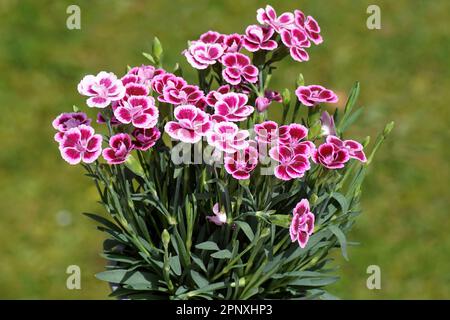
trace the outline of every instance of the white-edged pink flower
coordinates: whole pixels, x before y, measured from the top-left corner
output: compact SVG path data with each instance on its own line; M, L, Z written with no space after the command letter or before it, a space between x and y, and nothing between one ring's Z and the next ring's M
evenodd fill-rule
M120 101L127 101L129 97L136 96L148 96L150 91L148 86L145 84L143 84L143 79L140 77L136 75L130 74L128 74L121 78L121 79L123 86L124 84L125 90L125 94L122 100Z
M204 97L204 93L200 90L198 86L190 85L178 85L175 83L169 82L167 86L163 89L163 93L161 98L157 98L162 101L162 102L169 103L175 105L185 104L196 105L198 101Z
M265 50L270 51L275 49L279 46L276 41L272 39L274 32L275 32L273 28L267 26L251 25L246 28L243 42L243 46L250 52L255 52L259 50Z
M314 231L315 216L311 213L308 199L302 199L296 206L293 211L293 218L289 229L291 241L293 242L297 241L301 248L305 248L307 244L310 237Z
M254 112L254 107L247 105L248 100L248 96L244 94L240 93L230 92L220 96L219 99L214 106L215 114L222 116L228 121L235 122L243 121L250 115Z
M264 93L264 96L260 97L257 97L255 101L255 105L259 113L260 112L265 112L269 107L273 101L278 102L282 102L282 98L279 92L274 91L270 90L266 90Z
M231 90L230 86L228 85L221 85L217 90L213 90L208 93L206 97L206 102L209 106L214 107L214 106L219 99L220 99L222 95L230 92Z
M191 44L188 49L183 52L187 60L191 65L192 67L200 70L205 69L209 66L215 64L217 60L221 58L224 52L224 49L222 45L217 43L205 43L200 41L196 41Z
M150 88L151 82L151 81L154 77L164 73L165 71L162 69L154 69L156 68L150 65L140 65L142 66L137 66L130 69L127 74L130 75L134 75L139 77L139 81L140 83L145 85Z
M147 128L154 127L157 123L159 115L159 111L155 106L155 101L153 97L141 96L131 96L127 101L123 101L121 105L117 106L114 110L114 114L118 121L124 124L132 123L134 127L141 128Z
M261 8L257 10L257 19L260 24L267 25L271 26L275 31L279 33L283 29L291 29L294 22L294 14L289 12L283 13L278 17L276 12L272 6L268 5L264 8L266 9Z
M277 123L273 121L266 121L260 124L256 124L254 127L254 130L256 134L256 138L255 138L258 143L273 145L278 141L279 131L278 133L279 128Z
M219 203L215 203L213 207L213 216L207 216L206 219L211 222L219 226L221 226L227 223L227 217L226 213L220 210Z
M175 76L174 74L170 73L164 73L154 77L151 82L151 86L153 90L154 91L161 95L163 94L163 91L166 86L179 87L177 88L182 87L187 84L185 80L183 78Z
M333 116L331 115L326 111L325 110L322 114L320 119L322 127L321 128L322 134L323 136L336 135L336 129Z
M309 60L309 53L304 49L310 47L310 41L309 41L305 31L296 27L295 29L289 30L286 29L281 32L281 38L283 43L289 48L291 57L295 60L301 62Z
M303 177L306 171L310 169L310 163L307 157L303 154L297 153L292 149L286 146L280 145L270 149L269 154L271 158L279 163L275 168L274 172L276 177L279 179L287 181L294 179Z
M350 159L351 158L356 159L364 163L368 161L363 150L363 146L358 142L353 140L342 140L336 136L332 135L328 135L326 139L326 142L334 145L339 148L345 149L348 151Z
M302 154L308 157L312 155L315 149L315 145L310 141L304 141L308 134L308 129L304 126L299 124L293 123L293 124L281 126L279 130L279 141L280 145L283 145L293 149L296 154Z
M132 133L132 135L134 139L132 142L134 148L138 150L145 151L146 151L155 145L158 140L159 140L161 136L161 133L157 127L148 128L148 129L136 128Z
M222 63L225 67L222 72L223 78L229 83L233 85L238 85L244 80L251 83L256 83L258 79L258 75L259 71L255 66L251 64L250 58L240 53L226 53L222 58Z
M81 125L85 125L90 126L91 122L91 118L90 120L85 113L81 112L74 112L72 113L63 113L56 117L52 124L55 129L59 131L54 136L55 141L60 143L63 139L64 133L70 129L75 128Z
M246 130L240 130L236 124L231 122L221 122L215 124L213 128L207 135L207 140L209 145L214 146L217 150L222 151L226 153L232 154L239 150L242 150L248 147L249 145L248 141L246 140L249 136L249 132Z
M174 139L177 140L188 143L196 143L212 129L213 124L209 117L209 115L195 106L191 105L180 105L174 109L174 115L177 121L171 121L166 124L164 129L167 134Z
M315 163L320 164L325 167L332 170L339 169L343 168L350 158L349 152L347 148L343 148L339 147L334 144L328 142L319 146L314 152L312 158Z
M243 36L239 34L235 33L227 35L225 35L223 43L224 49L226 53L229 53L238 52L241 50L243 41Z
M81 162L88 163L94 162L100 155L102 151L101 145L102 143L102 137L100 134L96 134L92 127L85 125L81 125L77 127L72 128L65 132L59 146L62 158L70 164L75 165Z
M117 101L123 98L125 94L125 89L120 80L112 73L101 71L96 76L92 75L88 75L83 78L78 85L78 90L80 94L90 97L87 100L88 107L105 108L113 101Z
M338 102L338 98L336 94L331 90L323 87L319 85L311 85L309 86L301 86L296 89L295 93L301 103L306 106L314 106L320 103L334 103Z
M129 135L125 133L121 133L114 135L110 138L109 143L110 147L103 150L103 158L110 164L114 165L124 163L127 159L130 153L133 149L133 145L131 139Z
M320 34L321 30L320 27L315 19L311 16L307 16L306 18L303 12L299 10L295 10L294 13L294 21L297 26L303 29L306 33L308 37L314 44L318 45L322 43L323 39L321 35Z
M201 42L209 44L210 43L215 43L222 44L224 41L225 36L215 31L209 31L202 34L199 39Z
M240 180L250 179L250 174L256 167L258 163L258 159L259 155L257 149L251 146L249 146L244 149L233 154L226 154L224 158L224 166L227 172L232 175L233 178Z

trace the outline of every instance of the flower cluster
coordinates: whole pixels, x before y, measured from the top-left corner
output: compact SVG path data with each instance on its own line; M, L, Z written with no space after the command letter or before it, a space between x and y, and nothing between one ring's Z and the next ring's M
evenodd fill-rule
M86 75L78 85L78 92L87 98L86 103L89 108L98 108L97 122L108 128L108 137L96 134L87 115L81 112L63 113L52 122L57 132L54 138L58 143L62 158L71 164L96 162L101 155L108 164L117 165L127 162L132 152L146 152L155 147L168 147L161 138L163 130L172 140L190 144L205 143L222 155L224 172L238 180L251 179L256 168L268 159L272 162L273 175L282 182L303 178L309 170L321 166L331 170L342 169L350 159L367 162L361 143L351 140L342 140L338 137L332 116L324 111L319 123L324 131L323 135L310 134L305 121L296 124L296 111L292 123L284 121L280 124L267 119L266 111L273 102L286 104L279 92L268 88L272 58L284 52L297 61L309 61L308 47L322 43L319 26L315 19L298 10L278 15L270 5L257 11L257 24L248 25L243 34L221 34L212 30L202 34L199 39L191 42L183 54L192 67L199 70L200 82L198 86L190 84L182 77L163 69L148 65L133 67L119 79L114 73L102 71L96 75ZM301 85L296 88L296 108L303 106L309 107L312 113L320 111L320 103L337 103L338 96L331 90L319 85ZM290 233L292 241L297 241L303 249L314 228L314 216L309 210L308 200L304 199L295 208ZM226 224L226 213L222 212L217 204L208 220L218 225ZM316 147L315 142L325 135L326 141ZM253 60L241 51L245 49L253 54ZM102 148L103 140L107 146Z

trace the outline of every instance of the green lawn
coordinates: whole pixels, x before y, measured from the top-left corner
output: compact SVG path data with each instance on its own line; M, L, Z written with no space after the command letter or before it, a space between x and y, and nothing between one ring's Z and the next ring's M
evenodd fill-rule
M84 99L76 92L76 85L84 74L107 70L121 74L126 66L144 63L141 52L149 49L151 38L158 35L166 50L166 64L171 67L178 61L187 69L188 64L180 54L189 39L194 39L205 30L214 29L224 33L243 32L246 25L256 23L256 9L265 5L266 1L171 0L128 1L122 0L77 1L69 0L52 1L4 0L0 3L0 98L1 105L0 200L0 298L106 298L108 286L95 279L92 274L103 270L105 261L99 257L102 236L81 212L102 212L94 187L78 167L70 167L60 159L50 123L55 115L71 109L72 105L82 106ZM324 45L310 49L311 59L308 63L283 63L273 82L276 90L290 85L300 71L304 74L307 83L318 83L336 89L343 99L356 79L362 84L360 104L365 106L364 116L352 130L352 136L361 140L367 135L375 136L389 120L395 120L396 128L374 162L365 186L363 201L363 213L349 238L361 245L350 250L350 261L346 262L336 253L342 280L331 288L332 293L342 298L450 298L449 179L449 102L450 2L445 0L422 1L418 0L381 1L371 0L333 0L271 1L278 11L300 8L317 18L323 30ZM369 291L366 287L366 268L374 263L382 269L382 290ZM66 268L74 263L82 269L82 290L66 290ZM81 7L82 30L66 29L66 7L75 2ZM381 6L382 30L368 30L366 8L370 3ZM65 216L70 218L69 224L60 222ZM194 80L194 72L190 72L186 78Z

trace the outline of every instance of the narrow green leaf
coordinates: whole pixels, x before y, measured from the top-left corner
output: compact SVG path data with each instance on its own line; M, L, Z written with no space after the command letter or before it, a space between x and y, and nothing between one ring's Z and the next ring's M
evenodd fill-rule
M207 241L196 245L195 248L202 250L212 251L216 251L220 250L216 243L211 241Z
M232 253L229 250L225 249L216 252L212 254L211 253L211 257L218 259L230 259L232 257Z
M251 242L254 238L254 234L250 226L247 222L241 221L235 221L235 222L240 228Z
M336 236L340 244L342 254L344 258L348 261L347 248L347 243L345 234L336 226L334 225L330 225L332 226L329 226L330 231Z

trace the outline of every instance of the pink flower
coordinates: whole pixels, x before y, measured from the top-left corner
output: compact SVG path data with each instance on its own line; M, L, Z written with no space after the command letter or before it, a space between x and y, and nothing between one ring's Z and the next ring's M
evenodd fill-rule
M213 124L207 113L192 105L182 105L175 108L174 114L177 121L170 121L165 126L165 130L173 139L188 143L196 143L211 130Z
M286 146L280 145L269 150L269 154L272 159L279 162L279 165L275 167L274 173L277 178L283 180L287 181L289 180L303 177L305 172L310 169L310 164L308 158L304 154L298 153L298 154L292 149Z
M269 90L266 90L264 95L265 96L256 98L255 103L256 109L257 107L258 112L263 112L267 110L272 102L274 101L278 102L282 102L282 100L281 96L278 92Z
M110 138L109 143L110 147L103 150L103 156L106 161L110 164L119 164L124 163L127 159L130 153L133 149L133 145L131 139L129 135L125 133L120 133L115 135Z
M309 201L306 199L302 199L296 206L293 211L293 218L289 229L290 233L291 241L293 242L297 241L301 248L305 248L308 242L310 236L314 230L315 216L310 211Z
M206 219L215 224L219 226L226 224L227 220L227 217L225 212L220 211L219 203L217 203L213 206L213 210L214 216L207 216Z
M55 141L60 142L62 141L65 132L70 129L75 128L81 125L86 125L90 127L91 121L85 113L80 112L74 113L63 113L58 116L52 123L53 127L59 132L54 135Z
M345 164L349 161L350 158L348 150L345 148L341 148L331 143L324 143L317 148L314 152L312 158L315 163L320 164L329 169L338 169L343 168Z
M281 32L281 38L284 44L289 48L292 58L297 61L301 62L309 60L309 55L304 48L310 47L310 43L304 30L296 28L297 29L289 30L286 29Z
M206 99L207 104L212 107L214 107L214 106L219 99L220 99L222 95L227 93L231 91L230 86L228 85L224 85L222 86L221 86L216 90L211 91L207 94Z
M242 150L248 147L249 145L248 141L246 140L249 136L249 132L246 130L239 130L238 126L231 122L221 122L214 125L213 130L208 133L207 138L208 144L215 147L220 151L227 153L232 154L239 150Z
M125 95L122 100L123 101L127 101L129 97L136 96L148 96L149 94L149 88L147 85L143 84L143 79L140 77L136 75L130 74L128 74L123 77L122 77L121 81L125 88Z
M281 126L279 130L279 141L280 145L283 145L293 149L296 154L302 154L308 157L312 155L315 149L315 145L309 141L302 141L307 137L308 133L308 129L302 125L293 123L293 124Z
M159 100L163 102L173 104L173 105L188 104L195 105L198 101L204 97L204 93L196 86L192 85L181 85L180 86L181 82L173 83L175 82L169 82L167 86L163 90L163 94Z
M154 77L151 82L151 86L154 91L161 95L163 94L163 92L164 88L168 86L180 88L187 84L185 80L183 78L175 76L174 74L168 73L164 73L162 74Z
M93 75L88 75L83 78L78 85L78 90L80 94L91 97L87 99L87 105L90 107L104 108L108 106L112 101L117 101L123 98L125 91L121 81L112 73L102 71L95 76Z
M96 134L92 127L83 124L77 127L72 128L65 132L59 147L62 158L70 164L73 165L77 164L81 162L88 163L92 163L100 156L101 152L102 137L100 134Z
M146 151L155 145L156 143L160 138L161 134L157 127L153 127L148 129L136 128L132 133L132 135L134 139L132 142L134 148L138 150L145 151Z
M274 29L270 27L259 26L257 25L251 25L246 28L243 45L248 51L253 52L260 50L265 50L270 51L275 49L279 46L276 41L271 39L274 33Z
M260 124L256 124L254 127L254 130L256 134L256 138L255 138L259 143L270 144L274 144L277 140L278 142L278 125L276 122L272 121L266 121Z
M237 85L241 83L241 81L245 80L251 83L256 83L258 79L258 70L255 66L251 65L250 58L240 53L226 53L222 58L222 62L225 67L222 72L224 79L229 83L233 85Z
M155 69L153 66L149 65L143 65L138 67L134 67L128 71L127 75L134 75L139 77L139 82L149 87L151 83L151 80L156 76L164 73L165 71L162 69Z
M281 30L287 28L289 30L294 22L294 15L289 12L284 13L278 17L274 8L269 5L267 5L265 9L261 8L257 10L257 19L260 24L267 25L271 26L278 34Z
M235 33L234 34L226 35L224 38L223 46L224 44L225 52L228 53L238 52L242 49L243 36L239 34Z
M259 154L257 149L251 146L249 146L242 150L230 155L230 154L225 155L224 160L224 165L227 172L232 175L233 178L240 180L249 179L250 177L250 173L256 168L258 161Z
M204 43L200 41L196 41L190 45L188 49L184 51L184 55L193 68L200 69L200 70L205 69L209 66L215 64L219 58L221 58L224 52L224 49L222 45L217 43Z
M334 103L338 102L338 98L336 94L331 90L330 90L318 85L312 85L308 86L301 86L297 88L295 92L299 100L303 105L308 106L314 106L320 103Z
M246 105L248 98L245 94L231 92L221 95L219 99L214 106L215 110L215 114L222 116L228 121L235 122L242 121L246 119L249 115L253 113L254 109L252 106Z
M200 36L200 41L207 44L214 43L222 44L224 41L225 36L215 31L208 31Z
M323 39L320 34L321 30L320 27L317 22L313 17L309 16L305 18L305 16L303 12L299 10L295 10L294 12L295 20L295 24L299 27L305 31L308 37L313 43L317 45L323 42Z
M134 127L141 128L147 128L154 127L157 123L159 115L159 111L155 106L155 101L153 97L139 96L131 96L128 100L123 102L123 104L118 106L114 111L115 117L122 123L127 124L132 123Z
M336 135L336 130L333 116L332 116L326 111L324 111L321 116L320 120L322 125L322 135L326 136L331 135Z
M364 163L368 161L363 150L363 146L358 142L353 140L347 140L343 141L337 137L333 135L329 135L326 140L327 143L330 143L334 145L339 148L345 149L349 152L349 157L352 158L356 159Z

